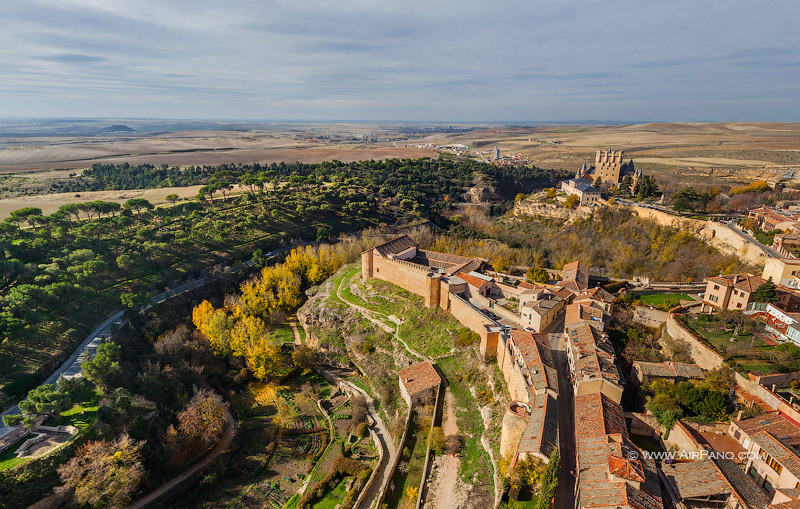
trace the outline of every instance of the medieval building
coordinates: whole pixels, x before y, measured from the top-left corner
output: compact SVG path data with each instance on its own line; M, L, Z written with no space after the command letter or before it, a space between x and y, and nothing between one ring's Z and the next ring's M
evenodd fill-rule
M610 148L607 150L598 150L596 153L595 162L593 166L587 168L585 161L580 169L576 172L576 178L581 178L595 181L599 178L602 183L607 183L611 185L621 184L626 177L630 177L634 186L642 176L641 170L636 170L632 158L626 164L623 160L624 151L615 151Z

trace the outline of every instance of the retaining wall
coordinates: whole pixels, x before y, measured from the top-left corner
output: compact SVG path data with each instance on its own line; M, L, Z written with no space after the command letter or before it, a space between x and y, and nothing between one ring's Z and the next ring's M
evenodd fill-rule
M669 312L666 322L666 328L667 332L672 338L681 340L687 343L690 348L690 353L695 364L706 370L714 370L724 365L724 358L680 323L678 322L676 313Z

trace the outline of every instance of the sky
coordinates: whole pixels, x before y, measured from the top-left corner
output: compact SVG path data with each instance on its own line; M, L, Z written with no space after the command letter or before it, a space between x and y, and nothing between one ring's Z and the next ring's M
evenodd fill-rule
M467 122L616 120L669 121L800 121L800 3L796 0L529 0L523 1L423 0L319 0L3 0L0 15L0 118L100 117L283 120L385 120Z

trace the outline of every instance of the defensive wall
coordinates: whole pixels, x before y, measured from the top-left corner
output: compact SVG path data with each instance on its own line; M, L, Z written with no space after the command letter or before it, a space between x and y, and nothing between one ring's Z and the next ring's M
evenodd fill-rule
M374 250L370 249L362 253L362 279L368 279L373 277L396 285L424 298L426 307L439 307L448 312L463 325L477 334L480 338L479 350L485 359L496 357L509 389L510 400L532 403L526 383L519 366L507 355L506 341L499 324L487 316L461 295L467 288L466 283L451 285L446 277L418 265L399 259L394 259L374 254ZM517 316L513 312L495 307L491 310L497 314L516 320ZM500 435L508 437L515 434L506 428L512 424L506 417ZM489 307L489 300L476 294L472 297L480 304ZM519 439L513 444L506 444L515 454L519 445ZM520 417L513 423L515 428L522 422L527 420ZM385 485L380 495L381 503L385 495ZM405 432L401 440L400 449L405 440ZM397 467L396 463L391 469L392 475ZM420 501L423 493L420 489Z
M662 226L667 226L690 232L700 237L724 254L733 255L748 263L758 266L763 267L769 257L768 252L763 246L742 236L726 224L709 220L708 221L679 216L655 209L636 206L627 206L633 213L639 217L653 221Z

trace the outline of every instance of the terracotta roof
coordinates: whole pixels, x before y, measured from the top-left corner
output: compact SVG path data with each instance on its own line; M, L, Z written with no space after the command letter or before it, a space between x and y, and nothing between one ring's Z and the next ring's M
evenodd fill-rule
M417 247L417 243L407 235L403 235L392 240L374 247L374 249L382 256L386 257L391 254L398 254L410 248Z
M563 276L564 280L579 280L584 278L584 277L588 279L588 267L580 261L576 261L564 265L562 271L563 269Z
M545 333L534 333L513 329L510 332L509 343L517 348L522 362L520 366L528 384L533 388L535 394L542 394L548 389L558 393L558 376L553 362L550 344L549 335Z
M613 348L606 334L598 331L586 323L572 327L567 327L566 331L571 347L569 353L572 357L575 373L576 383L586 380L601 378L618 385L622 385L624 381L618 368L615 364L616 360Z
M663 508L655 463L647 457L627 438L627 434L605 434L591 437L577 439L577 451L578 483L576 487L581 508L612 508L657 509Z
M573 303L567 306L565 316L565 326L576 325L585 322L597 322L605 324L607 319L607 316L603 310L588 303L573 302Z
M626 427L623 410L621 406L600 392L575 396L574 401L575 437L579 438L596 436L606 434L621 434L626 433Z
M468 273L461 272L457 275L467 283L472 286L479 289L484 285L488 283L488 281L482 279Z
M614 295L599 287L588 289L582 291L578 294L577 299L579 300L584 297L608 303L614 302L615 298Z
M742 387L738 385L734 385L733 389L735 393L737 400L746 404L749 406L753 404L757 405L765 412L771 412L774 410L766 402L756 396L753 395L748 392Z
M749 293L753 292L766 281L760 277L745 273L738 274L710 277L706 280L725 286L733 287L739 290Z
M756 484L752 478L748 476L734 464L728 460L719 460L706 459L679 463L663 467L663 471L671 487L680 499L695 498L703 498L716 495L728 496L732 495L748 506L762 508L769 504L770 499Z
M800 446L800 429L778 412L771 412L756 417L740 420L733 420L732 422L747 435L751 437L760 432L765 431L793 446Z
M800 477L800 458L796 449L774 435L766 431L761 431L751 436L751 440L796 477Z
M735 463L728 459L714 459L715 466L717 466L733 488L734 496L745 505L753 509L760 509L766 506L769 502L770 498L755 482L753 478L748 475Z
M427 267L443 270L447 275L452 275L461 271L468 272L475 270L481 267L483 261L479 259L450 254L441 253L433 251L423 250L418 249L415 257L408 261Z
M800 509L800 499L793 500L776 504L772 504L768 507L771 509ZM777 491L783 491L782 489Z
M701 378L705 372L702 368L695 364L691 364L672 362L662 362L658 363L638 361L634 361L633 366L639 370L642 374L649 377L666 378L685 378L690 379L697 378Z
M558 417L556 400L550 394L538 394L531 403L531 413L525 428L520 439L518 450L518 454L538 454L547 458L558 445Z
M441 379L431 363L427 360L407 367L398 372L399 379L405 388L408 394L412 395L427 389L437 386L441 383Z
M556 295L565 300L572 298L575 294L573 291L568 288L564 287L557 287L557 289L553 291Z
M563 288L567 289L573 292L573 293L577 293L584 289L586 289L588 285L572 280L563 280L557 282L556 285Z

